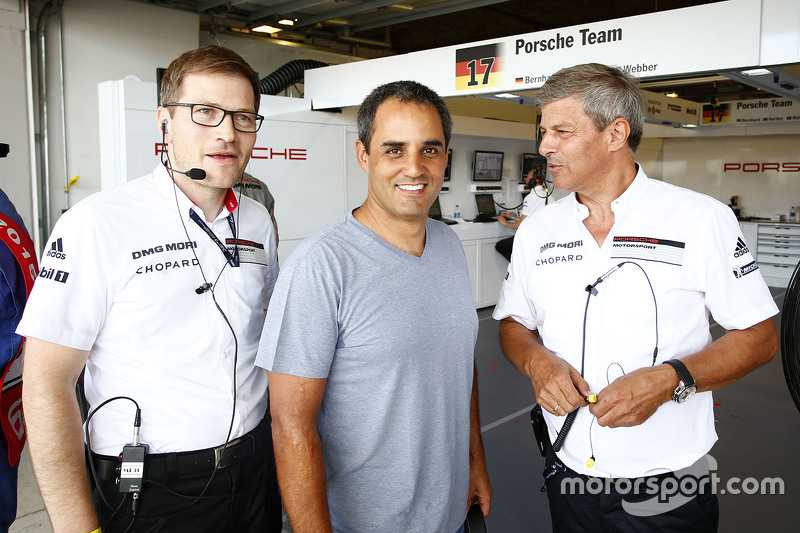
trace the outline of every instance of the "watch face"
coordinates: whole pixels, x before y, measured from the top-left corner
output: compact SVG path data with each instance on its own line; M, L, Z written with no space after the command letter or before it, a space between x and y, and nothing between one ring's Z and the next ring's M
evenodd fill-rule
M682 381L679 387L675 391L673 399L678 403L683 403L694 395L696 391L696 386L694 385L688 387L684 387Z

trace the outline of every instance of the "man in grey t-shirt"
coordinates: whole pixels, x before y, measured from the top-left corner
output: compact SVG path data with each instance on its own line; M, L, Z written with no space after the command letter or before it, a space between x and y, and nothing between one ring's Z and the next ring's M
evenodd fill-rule
M462 531L469 502L478 501L484 514L489 514L491 494L478 421L477 381L474 377L474 349L478 324L472 299L466 260L459 240L445 224L427 219L427 212L442 187L452 122L445 104L437 94L416 82L390 82L374 90L362 104L358 118L357 158L369 179L368 196L363 205L300 245L282 270L272 298L256 362L269 371L271 408L278 475L285 507L295 533L357 532L398 530L411 533L454 533Z

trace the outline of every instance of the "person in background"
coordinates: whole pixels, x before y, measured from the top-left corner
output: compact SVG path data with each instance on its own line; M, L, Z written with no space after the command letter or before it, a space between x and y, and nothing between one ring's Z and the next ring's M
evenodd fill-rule
M31 290L38 271L34 244L27 233L22 219L4 191L0 190L0 305L0 387L0 516L0 532L5 533L15 519L17 507L17 476L20 457L25 441L21 396L21 353L24 340L15 330L21 318L27 297ZM0 143L0 157L5 157L8 152L8 145Z
M255 200L265 206L269 213L276 232L276 239L278 234L278 226L275 214L275 200L266 184L248 173L244 172L241 178L233 187L234 191L241 191L241 193Z
M773 317L778 310L741 233L736 218L727 206L705 195L648 178L633 157L643 130L643 97L634 80L621 70L596 63L562 69L549 78L536 95L542 111L540 153L546 156L555 187L570 190L572 194L529 216L518 232L512 258L493 317L500 321L500 339L506 357L531 381L535 397L543 410L552 446L545 460L545 480L554 531L717 531L719 506L708 481L708 453L716 439L711 391L734 382L772 359L779 345ZM727 332L713 343L709 327L709 313ZM607 479L604 490L584 490L596 478Z
M509 211L502 211L496 218L500 224L516 230L525 218L534 212L544 207L547 203L547 192L544 183L544 177L538 175L542 173L536 169L531 169L526 176L525 182L530 191L524 198L522 207L518 216ZM498 241L495 246L496 250L510 262L513 248L514 236L511 236ZM532 180L534 180L534 185L530 185ZM536 174L536 180L533 179Z
M182 54L170 64L162 80L157 126L167 146L166 159L149 175L92 196L75 205L59 219L48 242L42 268L17 333L27 336L24 397L31 455L41 492L56 533L67 531L108 531L279 532L282 528L281 507L274 464L265 372L254 365L260 332L277 274L276 236L266 207L230 190L244 172L261 123L258 75L236 52L217 46L206 46ZM91 410L85 444L74 386L85 365L85 398ZM91 494L84 457L85 445L96 486Z
M297 533L400 530L406 533L454 533L463 531L469 502L477 500L485 516L490 510L491 494L480 432L474 353L478 325L464 252L457 235L444 224L426 217L442 186L453 122L444 102L434 91L413 81L401 81L379 86L365 99L358 113L357 161L368 174L368 195L363 205L302 243L289 258L278 281L255 362L269 371L273 432L282 495L293 530Z

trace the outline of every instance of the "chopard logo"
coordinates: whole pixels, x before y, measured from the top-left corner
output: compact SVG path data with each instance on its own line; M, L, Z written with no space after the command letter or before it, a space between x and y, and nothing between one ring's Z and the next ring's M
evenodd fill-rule
M537 259L535 263L536 266L542 266L556 264L565 262L580 261L584 258L581 254L570 254L568 255L560 255L545 258Z
M136 274L146 274L154 272L160 272L169 271L194 266L199 266L198 260L194 258L190 259L185 259L173 261L166 261L162 263L157 263L141 266L136 269Z
M56 259L66 260L66 255L63 250L62 238L58 238L57 240L53 242L50 248L45 255L48 257L52 257Z

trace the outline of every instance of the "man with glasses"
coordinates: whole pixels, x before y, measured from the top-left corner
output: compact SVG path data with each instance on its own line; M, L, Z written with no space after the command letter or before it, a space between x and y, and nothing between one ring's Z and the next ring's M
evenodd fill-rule
M275 232L265 207L230 190L245 171L260 125L258 76L238 54L220 47L210 46L184 53L169 66L162 81L157 126L167 147L163 161L151 174L83 200L60 218L46 247L40 275L18 331L27 337L24 398L31 453L39 485L55 531L194 531L281 531L282 524L267 403L267 375L253 365L261 328L278 271ZM86 437L94 490L92 495L84 464L84 434L73 388L85 364L85 398L90 410Z

